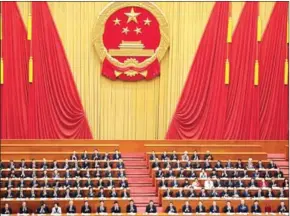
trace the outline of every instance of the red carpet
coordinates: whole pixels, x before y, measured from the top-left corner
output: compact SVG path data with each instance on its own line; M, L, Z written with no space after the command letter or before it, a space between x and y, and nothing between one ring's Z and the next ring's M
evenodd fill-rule
M156 205L160 206L157 194L156 189L153 185L153 180L149 174L149 169L147 168L147 164L145 160L145 153L132 154L128 154L126 153L122 155L126 169L126 172L132 200L133 198L140 214L145 212L145 207L150 202L148 201L153 200ZM162 207L158 207L158 212L162 212Z

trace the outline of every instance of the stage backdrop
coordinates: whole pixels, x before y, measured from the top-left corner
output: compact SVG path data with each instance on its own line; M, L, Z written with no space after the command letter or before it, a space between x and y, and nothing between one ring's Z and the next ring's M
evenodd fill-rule
M180 3L176 2L165 3L156 2L157 6L163 11L168 21L170 30L170 48L161 63L161 76L151 81L143 81L130 83L121 81L112 81L100 75L101 65L96 52L92 44L93 36L93 27L99 13L109 3L103 2L50 2L49 6L58 30L80 95L94 139L164 139L173 115L199 43L215 2ZM263 32L274 6L274 2L261 2L259 7ZM235 27L244 5L244 2L233 2L232 7L233 28ZM29 10L29 3L25 2L18 3L24 22L26 22Z

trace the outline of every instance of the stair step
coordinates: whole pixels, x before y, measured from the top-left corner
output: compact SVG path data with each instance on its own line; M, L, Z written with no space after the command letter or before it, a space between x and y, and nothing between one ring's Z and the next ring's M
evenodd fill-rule
M137 158L135 157L139 158L141 157L144 158L145 157L145 153L141 152L142 153L122 153L122 158Z
M281 159L281 158L285 159L285 154L267 154L268 159Z
M278 167L288 167L289 166L288 161L277 161L275 162Z
M134 203L139 204L147 204L148 206L149 201L152 200L154 200L152 201L156 204L159 204L159 200L158 197L152 196L148 197L150 196L146 197L137 197L131 196L134 201Z
M130 161L139 161L137 162L141 161L140 162L144 161L144 158L139 158L135 157L137 158L123 158L124 163L125 162Z
M146 175L145 174L149 175L149 170L144 168L143 169L139 168L140 169L134 169L126 168L126 174L133 174L138 175L139 174L144 175L142 174Z
M133 193L156 193L156 188L151 186L152 187L130 187L130 192Z
M129 185L130 189L132 187L148 187L152 186L152 183L130 183Z
M128 180L129 185L131 183L137 184L148 183L152 184L153 181L152 178L138 178L140 179L132 178L127 178Z
M146 161L142 160L144 161L138 161L138 163L135 161L124 161L125 164L127 166L125 167L130 166L142 166L147 167L147 165Z
M132 178L149 178L150 177L149 174L127 174L127 177Z

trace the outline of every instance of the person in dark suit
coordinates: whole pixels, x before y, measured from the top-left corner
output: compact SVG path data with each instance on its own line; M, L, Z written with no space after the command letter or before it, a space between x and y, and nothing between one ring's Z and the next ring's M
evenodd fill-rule
M116 201L115 200L113 207L111 209L111 213L121 213L121 207L120 207L118 202Z
M277 211L279 213L284 213L288 212L288 210L286 206L285 205L284 201L281 201L280 205L278 206Z
M45 203L43 202L41 202L41 204L39 208L38 208L36 212L38 213L36 214L49 214L49 210Z
M104 206L104 202L102 199L100 202L100 206L97 207L97 213L107 213L107 209L105 205Z
M275 163L274 164L273 160L271 160L268 165L268 169L277 169L277 167Z
M91 212L91 207L89 205L88 201L85 201L84 205L81 207L81 213L88 214L92 213Z
M102 198L106 197L105 196L104 189L105 188L101 187L99 192L98 193L97 197Z
M27 207L26 202L22 202L22 205L19 210L19 214L29 214L30 211L29 211Z
M78 160L78 154L77 156L76 151L73 151L73 153L71 157L71 160Z
M124 188L121 194L122 199L123 198L127 198L130 197L130 194L127 190L127 188Z
M5 195L5 198L10 198L8 199L13 198L14 195L10 186L9 188L8 186L7 191Z
M155 151L152 151L151 155L150 156L150 160L155 160L157 157L155 153Z
M136 205L135 205L133 200L130 200L130 203L127 205L126 210L127 213L137 213L137 209Z
M111 198L115 198L118 197L117 193L115 188L113 186L111 193L110 191L110 196Z
M93 154L92 155L92 160L100 160L101 159L100 155L98 151L98 149L95 149Z
M209 150L207 150L204 156L204 160L209 159L209 160L213 160L213 157Z
M199 202L196 208L196 213L205 213L206 211L205 207L202 202L203 201L199 201Z
M173 202L170 202L169 207L168 205L165 211L165 212L169 214L170 213L177 213L176 207L173 205Z
M238 207L237 210L238 213L248 213L248 206L246 205L244 200L242 198L241 203Z
M170 190L170 188L167 188L165 192L163 193L163 197L168 197L166 198L171 197L172 197L173 194Z
M216 201L213 201L213 203L211 207L210 208L209 212L212 213L219 213L219 208L216 203Z
M189 201L187 201L186 200L185 205L182 206L182 212L185 213L192 213L192 208L189 204Z
M150 200L149 204L146 206L146 208L145 212L148 213L157 213L157 209L155 205L154 204L153 200Z
M43 187L43 189L40 196L42 197L40 198L49 198L50 197L46 189L46 187Z
M69 201L69 205L66 209L66 212L69 214L75 214L76 212L76 208L73 204L73 200L71 200Z
M170 160L178 160L178 157L175 150L174 150L171 155Z
M115 154L113 154L113 160L119 160L121 157L121 155L117 149L115 150Z
M128 184L125 178L126 177L122 177L121 181L120 182L120 187L123 188L127 188L128 186Z
M244 192L242 193L242 197L246 197L244 198L248 197L251 197L251 195L248 190L248 188L245 188Z
M255 200L253 205L251 207L251 212L254 213L261 213L261 207L259 206L259 202L256 200Z
M232 206L230 201L227 201L226 205L223 209L223 212L226 213L234 213L234 209L233 206Z
M159 183L159 187L167 187L168 185L168 183L166 182L164 177L162 177L160 182Z
M5 203L4 208L2 208L1 213L2 214L7 215L11 215L12 213L12 209L10 208L8 203Z
M124 169L125 167L125 165L122 159L120 158L116 166L118 169Z
M278 168L277 169L277 170L274 175L276 178L283 178L284 176L283 172Z

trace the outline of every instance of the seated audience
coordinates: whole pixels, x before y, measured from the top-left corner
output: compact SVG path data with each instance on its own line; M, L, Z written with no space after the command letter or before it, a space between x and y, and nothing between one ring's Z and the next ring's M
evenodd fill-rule
M182 212L185 213L192 213L192 208L189 203L189 201L185 201L185 205L182 206Z
M6 215L11 215L12 214L12 210L9 205L10 204L6 203L5 204L3 209L2 207L1 214Z
M170 202L169 207L168 205L165 211L165 212L169 214L172 213L177 213L176 207L173 205L173 202Z
M289 211L288 210L286 206L285 205L284 201L281 201L281 202L277 209L277 212L281 213L285 213Z
M55 203L53 208L52 209L51 214L54 215L61 215L62 211L61 208L58 203Z
M75 214L76 212L76 208L73 204L73 200L70 200L69 202L69 206L67 207L66 212L69 214Z
M133 200L130 200L130 203L127 205L126 210L127 213L137 213L137 206L135 205Z
M233 213L234 211L234 210L233 206L232 206L230 201L227 201L226 205L223 209L223 212L226 213Z
M209 212L212 213L219 213L219 208L216 203L216 201L213 201L213 203L210 207L210 208Z
M104 202L102 199L100 202L100 206L97 207L97 213L100 213L98 214L103 213L107 213L107 209L104 204Z
M251 208L251 212L254 213L261 213L261 206L260 208L259 203L256 199L254 202L254 203Z
M196 213L205 213L206 211L205 207L202 202L203 201L199 201L197 206L196 209Z
M237 210L238 213L248 213L248 206L246 205L244 200L242 198L241 203L238 207Z
M49 210L45 203L43 202L41 202L40 206L37 210L36 213L39 214L49 214Z
M83 206L81 208L81 213L84 214L90 214L91 212L91 207L89 205L88 201L85 201Z
M30 212L25 201L23 202L22 203L22 204L19 210L19 214L29 214Z
M149 213L157 213L157 209L153 202L153 200L150 200L149 204L146 206L146 211L144 212Z
M118 202L116 201L115 200L113 207L111 208L111 212L114 213L121 213L121 209Z

